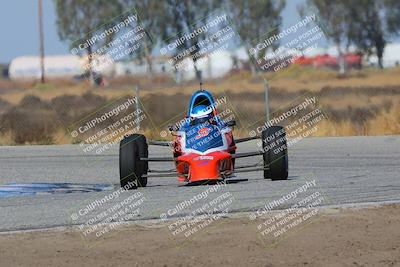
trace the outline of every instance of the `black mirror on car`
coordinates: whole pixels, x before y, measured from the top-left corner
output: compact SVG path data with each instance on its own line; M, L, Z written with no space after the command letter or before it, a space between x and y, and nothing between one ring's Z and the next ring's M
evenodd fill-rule
M231 120L231 121L226 122L226 124L229 128L230 127L236 126L236 121L235 120Z

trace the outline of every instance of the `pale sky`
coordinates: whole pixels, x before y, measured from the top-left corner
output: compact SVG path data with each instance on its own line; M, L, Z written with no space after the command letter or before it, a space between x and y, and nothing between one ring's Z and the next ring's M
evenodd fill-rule
M8 63L14 58L20 56L34 56L39 54L38 31L38 21L37 0L2 0L0 4L0 28L1 32L0 53L0 63ZM55 9L53 0L43 0L43 16L45 40L45 51L46 55L60 55L69 54L68 44L59 40L55 23L56 19ZM282 14L284 19L283 23L283 27L289 26L295 23L299 20L296 7L306 0L287 0L286 6Z

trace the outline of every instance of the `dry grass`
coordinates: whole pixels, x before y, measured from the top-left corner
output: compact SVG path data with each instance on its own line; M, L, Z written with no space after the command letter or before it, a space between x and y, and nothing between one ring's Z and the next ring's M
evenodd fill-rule
M14 139L14 137L12 133L10 132L12 131L7 131L0 134L0 146L12 145L15 144Z
M315 70L294 66L276 73L264 73L256 77L247 72L234 73L223 79L217 79L207 82L205 87L211 89L217 98L226 96L234 112L239 123L237 134L244 136L248 134L247 128L255 121L263 119L264 113L264 77L268 80L270 88L270 105L272 111L280 109L295 99L305 94L316 96L321 107L329 117L319 124L315 136L389 135L400 135L400 69L352 71L346 78L339 77L335 71ZM65 144L74 142L66 130L70 124L115 99L128 95L134 95L135 84L141 87L141 100L149 115L150 125L145 125L144 132L151 139L160 139L160 129L184 116L190 96L199 86L195 83L183 83L177 86L172 79L167 77L132 77L110 81L108 87L91 88L87 82L76 83L69 81L50 81L48 85L29 83L16 83L9 81L0 80L0 145L28 143L46 143Z
M370 120L366 123L366 131L367 135L379 135L396 134L400 134L400 105L399 103L388 111L384 111L380 113L374 118Z
M335 71L327 70L319 70L304 68L294 65L289 68L275 73L268 73L264 75L266 79L270 81L271 86L277 87L291 91L295 91L305 89L315 92L319 91L324 87L328 86L336 88L337 87L361 87L365 86L378 87L396 86L400 85L400 67L391 69L379 70L376 69L356 70L351 71L346 77L340 77Z
M270 87L278 88L290 92L297 92L300 90L308 90L314 92L318 92L323 88L328 86L333 88L344 87L344 88L370 86L371 87L377 87L400 86L400 67L396 68L383 70L369 69L358 71L354 70L349 73L346 78L339 77L336 71L312 69L296 66L292 66L288 68L277 72L263 73L254 77L250 72L245 71L233 73L224 78L211 80L205 83L204 87L210 89L214 93L218 93L226 91L237 93L240 92L263 92L264 78L269 82ZM49 80L50 87L55 89L41 90L37 83L33 82L15 82L8 80L0 80L1 99L5 100L16 105L26 95L36 95L45 101L64 94L83 95L89 91L95 94L109 98L118 97L124 95L128 92L133 93L136 85L139 86L142 96L152 93L173 95L177 93L181 93L189 95L199 88L198 82L184 82L177 86L172 77L158 76L153 77L141 76L139 77L126 77L109 80L106 87L91 88L87 81L79 82L60 80Z
M357 132L350 121L341 122L337 123L328 121L323 121L317 125L318 129L315 134L312 135L321 137L328 136L346 136L363 135L358 133Z

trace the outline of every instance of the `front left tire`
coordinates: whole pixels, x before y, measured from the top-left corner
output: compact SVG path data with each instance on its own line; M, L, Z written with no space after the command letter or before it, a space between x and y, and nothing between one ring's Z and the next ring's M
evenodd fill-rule
M273 180L271 181L280 180L287 180L288 176L288 158L286 136L284 128L281 126L270 126L262 132L263 161L264 163L264 178Z

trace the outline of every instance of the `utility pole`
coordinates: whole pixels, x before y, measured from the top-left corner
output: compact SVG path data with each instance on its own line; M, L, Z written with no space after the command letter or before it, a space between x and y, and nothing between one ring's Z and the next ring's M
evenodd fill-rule
M42 0L38 0L38 15L39 35L39 40L40 46L39 44L40 55L40 59L41 77L41 83L45 83L45 76L44 57L44 36L43 29L42 10Z

